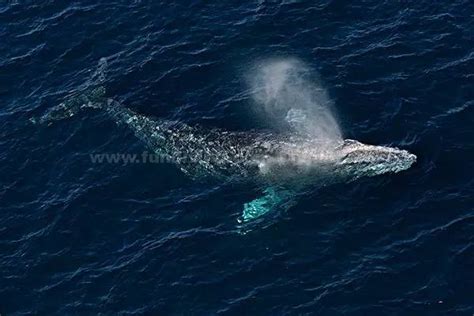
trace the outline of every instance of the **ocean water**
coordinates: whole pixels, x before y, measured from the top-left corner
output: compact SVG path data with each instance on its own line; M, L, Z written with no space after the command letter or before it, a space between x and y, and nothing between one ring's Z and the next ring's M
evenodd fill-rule
M473 315L474 309L474 7L473 1L242 1L63 1L1 0L0 13L0 315ZM338 134L368 143L396 146L417 154L418 162L404 172L331 185L310 192L285 212L274 213L251 230L242 232L236 222L243 204L259 195L253 185L230 185L191 179L171 164L143 163L92 163L90 153L141 153L148 150L126 127L116 125L102 112L87 111L49 125L34 125L28 120L57 105L70 93L88 81L101 57L108 59L107 94L140 114L237 131L266 128L269 120L255 113L256 98L251 83L257 69L270 61L299 62L315 79L301 91L319 91L336 118ZM273 83L279 78L271 75L267 82Z

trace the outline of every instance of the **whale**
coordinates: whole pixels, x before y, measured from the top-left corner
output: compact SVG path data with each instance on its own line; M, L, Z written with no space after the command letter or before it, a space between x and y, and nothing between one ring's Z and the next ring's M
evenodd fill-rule
M395 147L365 144L356 140L349 139L327 142L291 130L286 133L277 133L266 130L232 131L216 128L208 128L198 125L190 125L183 122L146 116L133 111L114 99L106 96L104 73L106 62L102 59L91 84L67 97L65 101L47 111L42 116L30 118L33 123L47 124L73 116L84 109L95 109L105 111L117 124L126 126L151 150L168 162L175 164L184 174L196 180L215 179L222 181L242 182L251 181L258 184L261 189L261 195L243 205L239 222L248 222L261 217L272 210L287 209L294 204L298 193L317 183L351 182L363 177L371 177L389 173L396 173L409 169L417 160L416 155L406 150Z

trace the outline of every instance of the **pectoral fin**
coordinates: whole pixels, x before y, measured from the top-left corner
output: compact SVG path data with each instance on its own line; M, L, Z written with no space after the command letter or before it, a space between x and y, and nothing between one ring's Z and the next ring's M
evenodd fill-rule
M292 199L293 195L291 191L279 189L273 187L269 187L263 190L264 195L244 204L244 207L242 215L238 221L242 223L243 222L247 222L257 218L273 210L280 208L285 209L289 208L292 204L293 200Z

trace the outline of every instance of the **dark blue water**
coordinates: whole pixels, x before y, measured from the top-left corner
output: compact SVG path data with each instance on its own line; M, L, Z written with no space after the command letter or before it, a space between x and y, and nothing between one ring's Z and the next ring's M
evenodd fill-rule
M60 1L2 0L0 12L0 315L470 315L474 313L474 4L470 1L368 1L353 3L338 0L316 1L178 2L143 0L129 1ZM28 119L52 107L89 78L101 57L108 58L107 93L138 113L233 130L259 128L263 123L254 117L245 77L254 64L269 58L297 58L319 76L334 103L344 136L369 143L399 146L418 155L418 163L405 172L332 185L307 194L297 204L243 235L235 226L243 204L255 197L254 188L193 181L170 164L92 164L89 153L139 153L147 149L126 128L114 124L107 116L98 112L83 113L51 125L32 125Z

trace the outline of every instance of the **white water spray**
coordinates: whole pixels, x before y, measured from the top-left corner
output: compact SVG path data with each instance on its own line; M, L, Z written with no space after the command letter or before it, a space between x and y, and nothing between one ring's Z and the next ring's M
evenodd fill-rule
M257 64L249 79L252 90L257 112L262 114L265 120L280 130L292 129L323 144L334 144L342 141L342 135L338 124L332 112L332 103L327 93L318 82L316 76L299 60L292 58L266 60Z

